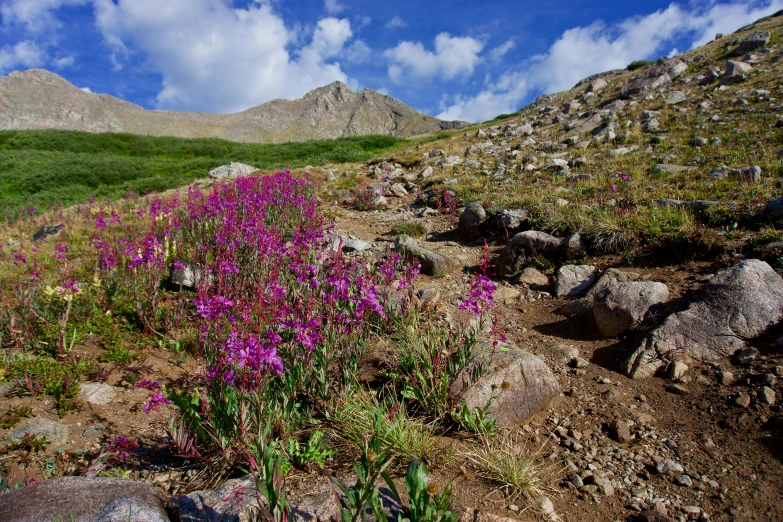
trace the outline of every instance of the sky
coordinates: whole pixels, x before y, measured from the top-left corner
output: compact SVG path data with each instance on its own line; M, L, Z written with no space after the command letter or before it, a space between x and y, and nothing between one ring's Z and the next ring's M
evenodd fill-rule
M684 0L679 2L596 0L561 0L557 2L520 0L397 0L393 2L369 0L0 0L0 75L32 68L49 69L86 91L113 95L149 109L222 113L237 112L276 98L295 99L320 86L340 80L355 90L370 88L397 98L423 112L446 119L482 121L519 109L541 94L568 89L584 77L611 69L623 68L632 61L679 54L783 8L783 0Z

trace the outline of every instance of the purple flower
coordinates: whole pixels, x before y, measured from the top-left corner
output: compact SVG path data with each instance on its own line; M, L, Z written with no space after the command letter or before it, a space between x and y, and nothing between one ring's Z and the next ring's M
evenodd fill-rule
M489 278L483 275L479 275L472 283L469 295L466 299L461 302L459 306L459 310L468 310L475 315L480 315L493 307L493 294L497 287L491 282Z
M149 414L152 411L158 411L162 405L171 404L173 402L166 398L161 390L158 390L148 395L147 401L143 407L145 414Z

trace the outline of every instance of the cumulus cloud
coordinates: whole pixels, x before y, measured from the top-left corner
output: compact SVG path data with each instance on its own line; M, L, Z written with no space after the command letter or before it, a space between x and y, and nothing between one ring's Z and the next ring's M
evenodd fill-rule
M453 37L447 33L441 33L435 37L435 48L434 52L425 49L420 42L402 41L395 47L385 51L384 55L390 62L388 73L391 79L396 82L400 82L407 76L414 76L419 78L430 79L437 77L441 79L451 79L459 75L471 76L476 65L480 61L479 55L485 44L471 37Z
M339 2L339 0L325 0L325 9L328 14L333 15L339 14L340 12L344 11L347 7Z
M400 29L407 27L407 23L402 18L398 16L394 16L393 18L388 21L385 25L386 28L391 30Z
M88 93L93 93L93 91L88 87L81 87L80 90L81 90Z
M147 66L162 74L162 90L157 94L156 103L159 108L219 112L235 112L273 99L298 97L312 89L338 80L351 83L334 58L341 54L353 34L348 19L324 18L318 22L307 44L296 47L300 40L295 30L288 28L269 2L255 2L244 8L234 8L223 0L117 0L94 0L97 24L107 43L111 46L118 66L133 52L143 53Z
M482 121L503 113L518 110L525 99L536 93L554 92L570 88L584 77L607 70L623 68L633 60L658 57L667 53L668 46L677 38L691 42L690 48L706 43L718 32L729 33L744 25L783 8L783 0L766 0L736 3L701 2L684 7L676 3L648 15L631 17L614 25L596 22L585 27L578 27L567 30L552 45L545 54L534 56L515 70L487 83L482 91L471 97L456 97L444 107L439 117L475 121Z
M34 42L29 40L24 40L13 45L7 44L0 48L0 73L5 73L11 71L20 67L25 68L31 68L43 66L46 62L47 58L47 52Z

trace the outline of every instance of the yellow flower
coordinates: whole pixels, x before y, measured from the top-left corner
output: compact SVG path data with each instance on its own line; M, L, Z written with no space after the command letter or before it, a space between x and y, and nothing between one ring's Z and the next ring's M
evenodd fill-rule
M45 290L44 291L45 295L50 298L52 298L54 294L55 290L49 285L47 285Z
M92 285L95 289L99 289L101 285L101 279L99 278L99 274L96 272L93 277Z

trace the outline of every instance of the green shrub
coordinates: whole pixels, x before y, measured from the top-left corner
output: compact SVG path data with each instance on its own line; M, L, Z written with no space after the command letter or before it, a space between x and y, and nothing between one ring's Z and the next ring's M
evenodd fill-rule
M637 60L630 63L625 70L632 71L651 65L655 63L655 61L647 60Z

